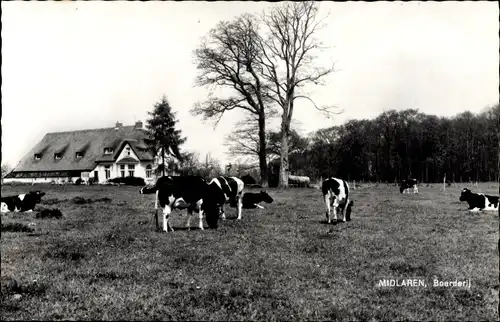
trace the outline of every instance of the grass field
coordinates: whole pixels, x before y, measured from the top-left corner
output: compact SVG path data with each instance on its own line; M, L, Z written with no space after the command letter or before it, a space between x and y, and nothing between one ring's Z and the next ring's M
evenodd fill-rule
M2 186L2 195L22 193L32 189L42 189L47 193L41 206L59 208L63 218L36 218L34 213L11 213L1 216L2 225L37 223L33 231L1 232L2 320L288 320L498 320L499 255L498 250L499 222L498 213L471 214L466 211L467 205L458 201L461 186L440 191L441 185L420 187L420 194L401 195L397 187L384 185L365 186L353 191L354 204L351 223L327 225L320 191L315 189L268 190L276 201L265 209L244 210L242 220L237 222L235 208L225 208L228 219L220 224L219 229L202 231L195 228L197 220L192 220L192 231L185 230L185 211L175 211L173 217L174 233L155 233L153 218L154 195L140 195L137 187L95 186ZM428 287L378 287L379 279L423 278ZM433 287L433 278L441 280L470 279L471 288ZM498 194L496 184L481 183L475 190ZM74 204L73 197L89 198L86 203Z

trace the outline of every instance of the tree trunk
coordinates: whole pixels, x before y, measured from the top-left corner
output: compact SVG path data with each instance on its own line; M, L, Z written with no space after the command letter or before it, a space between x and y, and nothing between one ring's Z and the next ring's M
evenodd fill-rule
M280 160L279 187L282 188L288 188L288 165L289 161L288 150L288 136L289 128L288 115L288 111L284 110L283 112L281 128L281 147Z
M162 150L162 175L165 176L165 148L162 148L161 152Z
M497 161L497 165L498 185L498 190L500 195L500 115L499 113L497 120L497 136L498 140ZM499 207L499 217L500 215L500 205ZM499 239L499 245L500 243L500 237ZM499 305L499 310L500 308L500 303Z
M261 185L264 189L268 187L268 172L266 156L266 139L265 135L266 131L265 124L265 116L263 111L259 117L259 143L260 147L259 148L259 163L261 178Z

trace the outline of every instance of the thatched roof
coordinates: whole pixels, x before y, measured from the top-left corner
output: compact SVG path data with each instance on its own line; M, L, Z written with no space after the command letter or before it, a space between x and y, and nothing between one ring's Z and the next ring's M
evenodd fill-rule
M146 146L143 139L147 137L146 133L143 129L135 128L132 126L122 126L117 129L113 128L109 128L63 132L47 133L39 143L29 152L23 158L12 172L53 171L89 171L93 169L97 162L109 161L114 162L127 142L128 142L141 161L153 161L153 155L149 152L144 151ZM104 154L104 148L113 148L113 154ZM60 159L55 158L56 153L60 153ZM40 156L39 160L35 160L35 154ZM82 157L77 157L77 151Z

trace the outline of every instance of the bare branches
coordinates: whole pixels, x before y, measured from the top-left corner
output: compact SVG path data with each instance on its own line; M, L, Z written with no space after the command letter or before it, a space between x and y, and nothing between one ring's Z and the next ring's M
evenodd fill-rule
M294 95L294 100L297 99L302 98L300 99L305 99L312 103L315 108L316 109L321 112L324 113L327 118L328 118L334 115L338 115L343 113L345 111L341 110L337 112L334 112L333 109L338 109L338 107L333 105L323 106L318 106L309 96L303 95L296 95L295 97Z

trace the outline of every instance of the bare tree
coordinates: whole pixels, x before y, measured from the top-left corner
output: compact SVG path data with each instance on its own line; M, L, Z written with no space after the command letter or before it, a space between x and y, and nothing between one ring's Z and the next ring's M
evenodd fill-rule
M195 115L201 115L206 119L215 119L216 126L225 112L237 109L245 111L247 115L251 115L258 126L259 148L259 165L261 173L261 184L266 187L268 185L266 157L265 153L266 149L265 131L266 123L266 111L270 109L272 105L268 93L268 87L262 80L259 72L261 68L257 58L262 54L258 45L258 22L254 16L246 14L231 22L220 22L217 27L211 30L208 37L195 52L195 56L199 73L195 83L199 86L206 86L212 88L218 87L230 90L231 95L224 97L220 95L216 98L212 93L207 101L196 103L191 112Z
M249 161L253 161L258 160L260 152L260 144L258 123L253 122L247 119L237 123L234 130L227 136L225 140L225 144L228 148L228 153L234 157L241 156L249 158Z
M268 36L260 39L260 50L262 54L258 57L262 68L262 78L270 84L271 99L282 109L281 122L281 145L279 187L288 187L287 171L288 167L288 139L290 132L290 126L294 109L294 101L299 98L307 100L317 109L328 114L333 113L333 106L319 106L304 92L303 87L309 84L323 85L324 78L334 72L334 64L326 68L312 66L315 58L315 52L322 49L322 44L314 35L324 26L323 21L317 18L318 8L314 2L287 2L274 8L268 13L264 13L262 19L268 31Z

